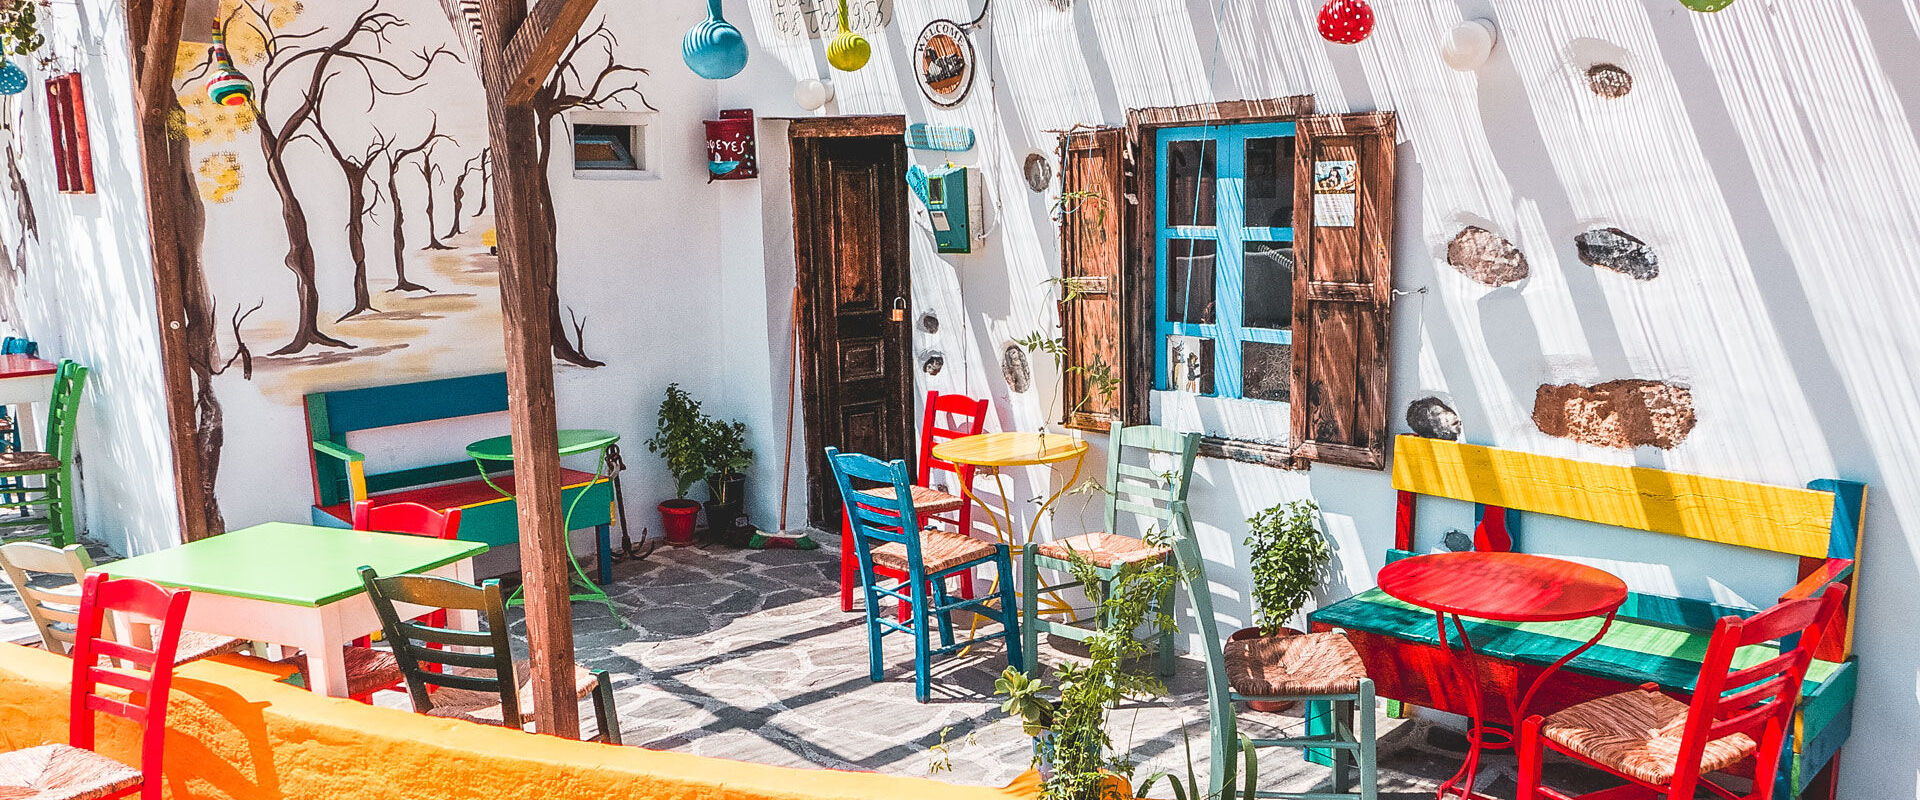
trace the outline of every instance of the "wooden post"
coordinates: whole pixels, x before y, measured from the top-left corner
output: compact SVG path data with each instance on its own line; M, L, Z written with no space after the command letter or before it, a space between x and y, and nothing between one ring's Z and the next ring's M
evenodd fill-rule
M173 76L187 0L129 0L128 21L142 159L143 185L147 211L158 320L161 364L174 470L175 502L184 542L224 532L208 530L207 496L214 488L206 483L195 440L196 415L193 380L189 366L187 320L179 246L199 247L200 242L179 242L181 230L175 219L178 165L170 165L172 156L167 119L172 108Z
M527 627L536 729L542 733L578 738L579 716L573 677L574 650L570 604L570 577L558 451L550 318L547 312L551 283L540 278L534 247L550 232L531 229L543 216L534 182L543 180L536 153L537 116L524 98L516 102L511 92L530 72L543 81L563 48L549 43L550 38L564 46L576 33L595 0L543 0L530 20L525 0L482 0L478 61L487 96L489 130L494 167L497 239Z

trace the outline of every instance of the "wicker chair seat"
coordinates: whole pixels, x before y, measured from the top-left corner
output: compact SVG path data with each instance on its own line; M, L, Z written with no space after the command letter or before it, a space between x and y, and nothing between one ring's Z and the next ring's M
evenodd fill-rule
M965 499L931 488L917 485L909 488L915 512L922 515L936 513L944 513L958 510L966 504ZM877 488L859 491L859 494L871 496L883 501L893 501L895 493L892 486L883 486Z
M375 648L348 645L343 649L349 696L359 697L404 683L405 677L396 658L391 652ZM303 675L308 673L307 653L301 652L283 658L277 663L293 665L299 669Z
M961 534L942 531L921 531L920 536L920 553L926 573L937 573L967 563L991 557L995 552L994 545ZM900 543L888 543L873 548L870 552L876 565L901 573L909 572L907 547Z
M91 751L62 744L48 744L0 754L0 800L97 800L140 784L143 777L138 769Z
M431 697L433 705L425 714L435 717L462 719L483 724L501 726L506 725L499 693L453 687L435 687ZM535 710L532 700L533 692L530 680L530 663L524 660L515 660L514 666L522 724L532 721ZM574 667L576 698L585 699L593 693L597 680L591 671L577 664ZM491 678L493 671L464 668L453 671Z
M61 468L61 459L50 453L34 451L0 451L0 473L27 472L47 472L56 471Z
M1541 733L1558 745L1616 771L1655 784L1668 784L1676 775L1679 750L1687 720L1688 706L1656 691L1637 689L1580 703L1545 718ZM1706 743L1699 771L1704 774L1725 769L1758 751L1758 744L1748 735L1738 733Z
M194 631L181 631L174 663L178 665L214 656L239 652L250 645L247 641L230 637Z
M1041 556L1060 561L1071 561L1072 554L1077 554L1099 568L1106 569L1133 563L1155 561L1165 557L1170 548L1150 544L1134 537L1102 532L1095 532L1036 545L1035 552Z
M1229 686L1239 694L1256 697L1283 696L1317 696L1354 693L1367 674L1363 660L1344 633L1329 632L1284 636L1270 636L1226 642L1223 652Z

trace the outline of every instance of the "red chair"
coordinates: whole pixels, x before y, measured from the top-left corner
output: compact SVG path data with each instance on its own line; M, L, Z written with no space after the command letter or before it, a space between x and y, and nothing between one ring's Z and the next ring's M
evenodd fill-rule
M448 540L457 538L461 513L458 508L442 511L414 502L396 502L377 505L370 499L354 502L352 509L352 525L355 530L416 535ZM396 658L390 652L372 647L371 637L361 637L345 649L349 697L364 703L372 703L372 693L383 690L405 690L405 676ZM444 629L448 625L445 611L434 611L418 619L430 626ZM304 674L306 668L306 654L299 653L280 662L296 665Z
M955 465L935 459L931 454L935 445L954 439L981 433L987 418L989 401L956 394L941 394L930 390L927 396L920 432L916 483L913 489L914 506L923 529L932 520L954 525L957 532L972 535L972 504L965 498L971 490L975 467L967 465ZM850 527L843 513L841 560L841 604L843 612L853 610L853 594L860 583ZM961 597L968 599L975 598L971 569L962 574ZM931 476L935 469L952 476L952 485L935 489ZM905 580L905 574L876 565L876 572L883 577ZM892 488L884 487L867 491L880 499L891 499ZM901 620L909 619L911 611L903 605L898 615ZM942 413L948 417L951 427L942 427L939 423Z
M70 800L124 797L138 791L143 800L161 800L162 749L166 732L165 720L173 670L190 592L165 590L151 583L134 579L110 579L96 572L83 581L73 654L69 744L45 744L0 755L0 796L22 796L36 800ZM97 711L132 720L142 726L140 769L94 752ZM121 643L101 634L106 611L157 621L158 640L148 649ZM132 698L98 693L101 684L130 691ZM24 796L11 793L14 788L24 788Z
M1544 752L1549 749L1622 778L1630 784L1579 797L1592 798L1662 797L1671 800L1692 800L1699 786L1735 800L1772 800L1779 763L1813 651L1842 606L1847 587L1835 584L1816 597L1788 600L1750 618L1721 618L1712 636L1690 704L1666 696L1653 685L1588 701L1543 718L1537 715L1526 720L1519 735L1519 800L1580 800L1540 785ZM1705 778L1706 774L1731 769L1752 759L1753 789L1744 796ZM1780 640L1781 652L1768 660L1736 670L1730 666L1738 648Z

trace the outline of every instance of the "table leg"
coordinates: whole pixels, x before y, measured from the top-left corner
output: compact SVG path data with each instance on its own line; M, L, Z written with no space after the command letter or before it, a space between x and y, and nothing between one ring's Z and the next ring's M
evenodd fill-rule
M481 612L471 609L449 609L448 614L448 624L453 629L468 631L478 631L480 627L479 618ZM475 573L473 560L469 558L453 563L454 577L459 581L470 584L475 583Z
M307 661L305 677L309 689L316 694L334 697L348 697L348 682L343 650L348 641L342 632L336 604L317 609L303 609L297 613L305 614L307 624L297 644L304 650Z
M38 403L21 403L15 406L15 424L19 434L20 447L24 451L40 451L45 447L44 432L38 417Z

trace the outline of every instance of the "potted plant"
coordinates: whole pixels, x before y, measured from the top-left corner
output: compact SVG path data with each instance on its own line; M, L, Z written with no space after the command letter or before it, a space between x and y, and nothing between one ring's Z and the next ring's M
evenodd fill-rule
M1091 600L1100 610L1101 627L1087 640L1088 664L1063 664L1053 670L1058 690L1011 667L996 680L996 693L1003 696L1002 710L1022 720L1023 730L1034 739L1034 762L1043 776L1042 800L1107 800L1132 796L1126 782L1134 767L1127 754L1114 752L1106 729L1110 710L1124 695L1161 693L1163 689L1155 678L1125 672L1126 663L1149 654L1151 648L1137 636L1142 626L1152 625L1156 632L1170 629L1174 622L1166 611L1151 615L1152 601L1172 586L1177 574L1169 562L1136 565L1116 575L1106 596L1099 596L1099 585L1090 563L1076 555L1070 567L1088 589Z
M1251 554L1252 594L1257 626L1236 631L1229 638L1236 641L1266 636L1298 635L1300 631L1287 627L1322 581L1331 555L1329 546L1319 527L1318 507L1312 500L1302 499L1266 508L1249 519L1249 534L1245 542ZM1279 711L1291 704L1274 702L1252 702L1250 706L1259 711Z
M645 443L649 451L661 455L676 483L677 498L659 503L665 542L670 545L681 546L693 544L696 517L701 505L686 498L694 484L706 478L709 473L703 450L707 427L698 402L675 384L670 384L658 412L657 433Z
M710 499L707 504L709 536L715 540L735 546L744 546L752 533L751 526L743 523L745 495L745 471L752 463L753 453L746 445L747 427L742 423L704 419L701 451Z

